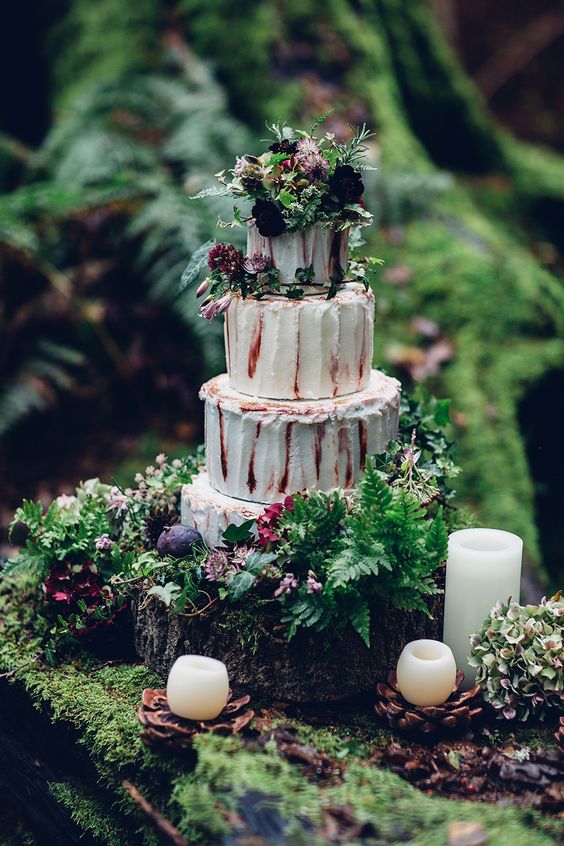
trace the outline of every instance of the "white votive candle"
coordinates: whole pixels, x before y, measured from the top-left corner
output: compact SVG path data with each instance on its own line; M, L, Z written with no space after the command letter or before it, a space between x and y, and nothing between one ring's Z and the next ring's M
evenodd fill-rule
M451 649L445 644L435 640L427 639L420 639L409 643L405 646L398 661L396 674L397 678L397 685L403 697L412 704L423 706L439 705L447 699L454 689L456 678L456 664Z
M183 655L176 660L169 673L167 685L167 699L171 711L177 715L192 720L211 720L216 718L226 705L229 689L228 673L225 664L218 660L200 655Z
M513 601L519 602L522 553L523 542L516 534L496 529L474 528L454 532L449 536L446 574L443 641L452 648L458 668L466 675L461 689L469 689L475 682L476 669L469 666L468 659L470 650L469 637L478 630L494 605L499 601L506 602L511 597Z

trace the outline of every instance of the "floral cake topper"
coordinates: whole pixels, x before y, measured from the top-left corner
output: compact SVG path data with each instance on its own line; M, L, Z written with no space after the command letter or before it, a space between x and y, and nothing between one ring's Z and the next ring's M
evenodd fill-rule
M365 161L367 149L365 141L372 135L364 125L356 129L349 141L339 142L331 131L318 136L316 131L327 115L323 115L308 132L294 129L282 123L268 126L275 139L260 156L246 154L238 157L233 168L216 174L220 185L200 192L194 198L229 195L252 204L247 216L235 205L232 222L219 221L221 228L243 226L252 220L263 239L304 231L317 224L339 233L372 224L372 215L365 208L363 199L364 187L361 171L373 169ZM196 280L206 265L210 273L197 289L198 297L206 295L199 314L209 319L226 312L235 294L259 298L267 294L281 294L292 299L302 298L310 286L315 285L313 266L298 268L291 284L281 285L279 272L270 257L258 252L247 256L231 244L207 242L192 257L182 277L181 291ZM339 265L323 287L328 298L334 296L340 284L354 279L367 285L367 269L378 260L350 261L347 273Z

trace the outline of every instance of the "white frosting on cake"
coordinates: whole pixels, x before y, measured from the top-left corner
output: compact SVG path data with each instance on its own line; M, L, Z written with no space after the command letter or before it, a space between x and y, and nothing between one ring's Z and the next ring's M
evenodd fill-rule
M245 501L226 496L211 487L207 473L201 471L190 483L183 486L181 497L181 523L192 527L198 530L209 547L222 546L222 535L229 524L239 525L250 519L256 520L262 513L264 509L264 504Z
M247 255L261 254L271 258L273 265L280 271L280 280L283 285L291 285L294 281L297 268L307 268L313 265L314 273L314 285L326 286L332 275L338 272L339 267L346 272L348 261L348 230L339 231L326 227L319 223L314 225L303 231L288 233L272 237L265 237L260 234L253 220L249 220L247 232Z
M207 466L210 484L217 491L238 499L267 503L279 501L285 494L310 489L330 490L336 488L350 489L359 479L367 455L382 452L397 433L400 398L399 381L373 370L366 388L347 396L309 401L271 400L246 396L230 388L227 373L216 377L203 385L200 394L206 405L206 444Z
M348 283L341 288L334 298L310 297L303 300L291 300L284 297L270 297L259 300L237 296L232 302L226 314L225 325L225 344L230 387L242 393L276 399L316 399L343 395L364 389L369 382L373 350L374 296L357 283Z

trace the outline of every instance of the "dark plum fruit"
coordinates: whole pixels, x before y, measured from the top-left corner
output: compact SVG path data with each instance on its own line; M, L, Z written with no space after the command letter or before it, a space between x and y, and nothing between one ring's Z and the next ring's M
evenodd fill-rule
M168 555L174 558L181 558L187 556L190 552L193 545L202 539L200 533L195 529L191 527L177 524L170 527L165 528L160 535L157 542L157 549L158 553L162 558Z

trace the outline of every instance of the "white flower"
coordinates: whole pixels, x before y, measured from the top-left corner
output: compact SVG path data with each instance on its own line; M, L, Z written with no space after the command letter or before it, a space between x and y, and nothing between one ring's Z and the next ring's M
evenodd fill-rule
M104 533L95 540L95 545L97 550L102 551L108 550L113 546L113 542L108 533Z
M62 510L76 510L78 505L78 500L76 496L62 494L56 498L56 503L58 507Z

